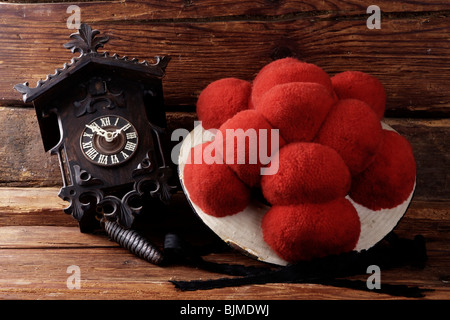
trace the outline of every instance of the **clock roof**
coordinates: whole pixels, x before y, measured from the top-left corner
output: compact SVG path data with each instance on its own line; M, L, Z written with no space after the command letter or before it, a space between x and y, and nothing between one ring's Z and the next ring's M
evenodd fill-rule
M164 76L166 67L170 59L168 56L156 56L154 64L144 61L140 62L136 59L129 59L127 56L121 57L116 54L112 55L108 53L98 53L97 49L104 46L102 45L110 39L106 36L96 36L101 32L94 30L88 24L81 24L78 33L75 33L70 36L71 40L63 46L73 52L80 52L80 56L71 59L70 63L65 63L62 68L56 69L54 74L49 74L45 80L39 80L35 88L29 87L28 82L13 86L18 92L22 93L24 102L30 102L47 95L54 95L55 89L59 89L67 84L68 80L71 80L91 68L103 68L113 70L119 77L129 77L137 80L160 79Z

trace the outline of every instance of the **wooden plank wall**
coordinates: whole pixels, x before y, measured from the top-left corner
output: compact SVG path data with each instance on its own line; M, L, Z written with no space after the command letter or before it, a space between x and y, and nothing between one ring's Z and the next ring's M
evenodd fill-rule
M75 2L36 0L3 1L0 5L0 160L0 226L4 226L3 245L7 245L18 231L39 237L47 232L29 226L58 226L58 232L64 232L66 226L76 226L69 216L55 214L65 205L51 195L61 183L57 159L44 153L34 112L30 105L24 105L19 94L12 89L15 84L29 81L31 86L70 60L74 56L62 46L74 30L67 29L68 6L75 4L81 8L81 19L111 38L103 50L144 60L150 60L156 55L172 56L164 82L169 131L179 128L191 129L196 118L195 103L200 92L207 84L219 78L232 77L251 80L262 66L278 58L292 56L318 65L331 75L347 70L360 70L377 76L387 88L386 122L411 141L418 166L417 187L409 216L402 220L400 232L422 232L431 238L432 266L422 280L432 286L448 283L450 273L448 261L450 186L450 2L440 0L376 1L382 12L381 29L368 29L366 23L368 2L360 0L339 1L335 0L242 0L178 0L156 1L132 0ZM302 288L309 291L301 293L292 287L269 286L263 295L270 299L275 295L308 298L308 292L315 297L357 297L342 290L331 293L320 287ZM8 291L9 297L22 297L28 293L35 297L42 297L38 291L17 289L21 284L7 284L19 293ZM21 260L8 253L4 267L14 279L14 268L9 265ZM214 298L233 297L240 292L216 290ZM30 187L40 187L40 197L23 191ZM158 290L167 275L155 279ZM81 248L88 240L80 237L76 245ZM23 250L31 248L29 242L18 244ZM42 286L41 280L29 280L37 287ZM24 226L22 231L8 228L16 225ZM172 297L168 288L161 297ZM43 282L53 286L53 280L44 278ZM261 293L256 287L246 292ZM443 290L436 297L448 297ZM187 270L174 269L181 275ZM78 239L72 229L70 237ZM401 272L393 275L392 280L400 276ZM193 280L202 275L192 274ZM53 203L41 206L46 200ZM41 267L43 277L46 269ZM18 245L13 241L11 248ZM417 275L411 271L411 278Z
M174 0L161 2L133 0L127 1L80 2L81 20L100 30L112 38L103 50L149 61L156 55L172 55L164 83L164 87L170 128L184 127L191 128L195 117L195 104L197 96L208 83L223 77L235 77L251 80L260 68L274 59L286 56L293 56L318 65L331 75L347 70L361 70L377 76L385 85L388 96L386 116L402 134L406 135L412 142L419 165L417 195L425 199L449 200L449 131L450 92L448 85L450 78L450 4L440 1L413 1L403 2L383 0L376 2L382 12L381 29L367 29L366 22L369 16L366 1L293 1L182 1ZM0 132L0 140L5 142L0 147L0 186L56 186L61 183L56 160L43 152L33 110L21 102L21 96L11 88L14 84L29 81L31 85L71 59L73 55L62 46L74 30L67 29L66 22L70 15L66 11L69 3L40 3L18 3L0 2L0 122L7 124Z

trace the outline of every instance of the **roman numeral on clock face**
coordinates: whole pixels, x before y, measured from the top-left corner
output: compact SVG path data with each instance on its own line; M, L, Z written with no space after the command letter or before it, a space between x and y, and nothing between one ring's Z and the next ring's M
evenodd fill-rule
M97 156L99 154L97 150L96 150L92 147L88 150L87 150L85 154L92 160L94 160Z
M82 143L83 150L84 149L91 148L93 147L92 140L91 141L85 142Z
M137 137L137 136L136 132L129 132L131 133L126 133L126 138L131 140L132 139L138 138Z
M108 117L103 117L105 118L100 118L101 124L102 127L111 125L110 120L110 118Z
M127 142L124 149L132 152L134 151L136 147L136 143L135 143L128 141Z
M129 130L128 129L132 126L130 125L132 124L128 123L120 129L123 131Z
M117 155L111 155L111 164L115 164L119 163L119 159L118 159Z
M106 155L100 154L98 160L96 161L100 164L107 165L108 163L108 156Z

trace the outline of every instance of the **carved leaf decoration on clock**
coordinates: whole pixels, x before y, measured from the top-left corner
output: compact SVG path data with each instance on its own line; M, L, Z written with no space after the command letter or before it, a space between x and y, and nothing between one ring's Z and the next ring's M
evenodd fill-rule
M69 202L69 206L64 209L65 214L71 214L77 221L81 220L86 212L96 207L96 204L100 202L104 198L103 191L96 189L92 189L85 191L82 190L77 186L72 185L67 187L61 188L58 196L65 201Z
M110 83L106 80L99 77L93 77L86 83L81 84L80 87L86 92L86 96L81 100L74 102L76 117L80 117L87 113L93 113L97 111L97 105L99 104L109 109L113 109L116 107L125 107L125 103L124 92L120 91L116 93L110 90Z
M73 54L74 53L79 51L81 55L92 53L97 53L97 48L103 47L104 43L108 42L109 38L106 36L96 37L101 32L97 30L93 30L90 26L86 24L81 24L80 28L78 33L74 33L69 38L74 39L64 44L64 47L71 50Z
M111 221L116 221L118 224L127 229L131 229L135 216L139 214L142 208L135 208L130 206L126 200L125 201L126 196L122 199L117 198L119 197L109 195L105 197L98 203L98 207L103 209L102 215L106 218Z

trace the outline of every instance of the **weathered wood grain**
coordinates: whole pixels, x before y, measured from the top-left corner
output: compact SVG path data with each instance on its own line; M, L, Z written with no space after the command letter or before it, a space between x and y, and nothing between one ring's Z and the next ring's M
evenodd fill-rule
M0 226L70 226L75 227L79 225L70 215L64 214L62 210L69 205L57 196L59 188L0 188Z
M182 292L175 289L168 280L188 280L220 278L224 276L182 266L173 266L166 268L156 267L136 257L101 235L81 234L77 227L45 226L2 226L0 230L0 297L5 299L210 299L296 299L397 299L386 295L311 284L277 284L257 285L192 292ZM450 273L450 235L449 231L450 223L448 212L449 203L414 202L395 230L399 236L410 239L417 234L422 234L427 240L428 259L424 268L407 267L381 271L382 283L414 285L435 290L426 294L426 299L448 299L450 295L448 280ZM207 260L215 262L263 266L263 264L234 252L208 255ZM72 265L80 266L81 276L81 289L69 290L66 285L68 275L67 268ZM350 278L366 281L368 275L362 275ZM50 201L47 207L58 206Z
M119 249L103 248L89 249L22 250L0 249L0 267L5 278L0 278L0 297L4 299L44 299L123 300L161 299L176 300L180 299L199 300L212 299L216 300L245 299L261 300L272 299L384 299L390 296L355 291L310 284L301 285L275 284L249 286L192 292L182 292L175 289L169 280L189 280L213 278L219 278L219 275L204 273L198 270L186 267L176 266L164 269L150 265ZM72 265L80 266L80 289L69 290L66 283L69 276L66 269ZM229 256L213 260L217 261L242 263L242 257ZM437 292L433 292L431 298L444 297L446 293L444 288Z
M436 114L447 113L450 100L446 86L448 82L449 43L447 36L449 29L448 16L450 5L434 2L414 1L406 3L384 1L379 4L384 12L381 30L369 30L366 26L366 4L361 1L347 1L343 4L333 1L306 1L257 2L252 8L253 2L235 3L210 1L189 3L178 1L161 4L128 1L124 2L108 2L80 3L83 20L112 37L105 50L142 59L150 59L155 55L167 54L173 57L164 83L166 100L169 105L194 105L199 92L210 82L219 78L232 76L251 80L259 69L274 58L290 55L319 65L331 75L346 70L361 70L375 75L385 84L388 94L388 110L421 111ZM0 4L2 14L0 18L0 95L5 103L15 105L20 104L20 96L11 89L14 84L26 81L36 82L70 59L71 55L62 47L71 31L66 28L67 4Z
M412 146L417 166L416 191L414 197L421 200L450 200L450 194L450 130L449 132L450 119L430 120L396 119L386 119L386 123L390 125L408 140Z
M22 250L20 255L15 249L0 250L0 265L4 275L9 277L0 279L0 296L4 299L39 299L126 300L162 300L209 300L286 300L337 299L341 300L352 299L401 299L390 295L310 284L280 284L250 285L239 287L215 289L206 291L182 292L174 288L168 280L190 280L219 278L221 275L206 273L188 267L176 266L165 269L149 265L118 248L96 248L91 249ZM387 270L382 273L385 283L395 284L418 285L435 291L427 293L426 299L449 299L449 289L438 280L420 279L424 274L426 278L436 272L436 268L432 270L406 274L393 270ZM72 265L80 266L81 288L69 290L66 285L68 277L67 268ZM227 255L211 259L216 262L246 263L241 256ZM408 280L412 276L413 281Z
M63 203L56 196L57 188L19 188L15 189L1 188L0 195L0 297L4 299L200 299L284 299L397 299L388 295L310 284L277 284L257 285L192 292L182 292L175 289L169 280L188 280L220 278L224 276L177 265L166 268L156 267L138 258L109 240L104 234L82 234L77 226L61 221L61 225L40 219L54 220L56 216L71 218L60 212ZM450 225L450 202L428 202L413 200L406 214L394 231L401 237L410 239L419 233L426 238L428 259L424 268L407 267L382 270L382 283L414 285L435 290L426 294L426 299L448 299L450 295L448 280L450 276ZM206 229L191 228L197 222L190 207L180 194L171 209L165 224L172 224L171 230L177 232L182 231L185 239L202 244L208 243ZM263 266L263 264L234 252L210 254L207 259L213 262ZM81 276L81 289L68 290L66 283L68 277L67 268L72 265L80 266ZM350 277L365 281L368 275ZM38 207L42 209L43 217L39 217ZM27 209L31 213L26 216Z
M231 0L210 0L194 1L176 0L158 1L136 0L85 0L79 1L59 0L55 1L41 0L8 0L4 3L25 4L35 8L50 2L56 6L61 6L64 13L69 5L75 4L83 8L90 8L100 5L104 8L108 8L113 4L121 9L119 14L108 15L118 21L124 14L128 17L139 17L143 19L169 19L175 21L182 19L214 19L230 17L235 21L237 17L258 20L270 18L274 19L285 19L294 14L307 13L318 14L315 12L342 13L350 15L366 13L368 5L366 1L360 0L350 0L346 1L332 0L319 1L315 0L278 0L274 1L258 0L243 0L238 2ZM448 3L438 0L417 0L401 1L379 0L377 4L385 14L403 14L401 15L432 13L438 11L444 11L449 9ZM43 19L51 19L48 15Z
M10 177L6 179L0 179L5 183L8 179L11 186L18 185L32 181L36 182L35 186L49 186L48 182L51 181L50 185L58 185L61 175L58 169L58 162L57 158L45 153L40 135L39 126L34 111L30 109L0 108L0 121L7 130L2 130L0 134L0 175Z

